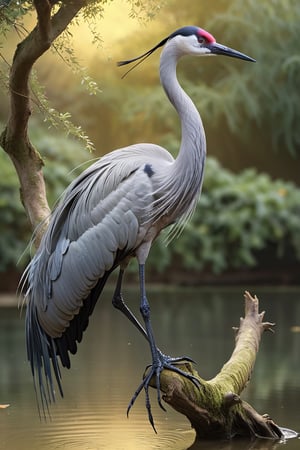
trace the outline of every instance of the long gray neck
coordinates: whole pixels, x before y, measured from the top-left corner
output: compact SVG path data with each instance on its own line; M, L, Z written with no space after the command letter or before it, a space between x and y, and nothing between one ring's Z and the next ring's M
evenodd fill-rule
M188 212L194 207L201 190L206 152L206 142L204 128L199 114L194 104L190 98L179 85L176 74L176 68L178 60L182 55L175 42L171 40L167 43L162 52L160 63L160 75L162 85L170 101L178 113L181 121L181 142L180 149L169 176L173 178L168 181L176 183L182 197L180 201L184 211L179 211L180 214Z

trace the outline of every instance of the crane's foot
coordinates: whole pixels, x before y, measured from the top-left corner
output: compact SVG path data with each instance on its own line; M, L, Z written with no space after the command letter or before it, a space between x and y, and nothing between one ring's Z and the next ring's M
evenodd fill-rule
M127 411L127 417L130 411L142 389L146 390L145 391L145 403L148 415L149 421L154 431L156 432L154 421L151 409L151 404L149 394L149 388L151 379L155 377L156 388L157 394L157 401L162 410L166 411L166 410L162 403L160 385L160 375L163 370L167 369L179 374L190 380L197 388L200 388L200 382L198 378L189 373L184 371L176 366L176 364L187 362L194 362L191 358L187 357L175 357L175 358L165 355L158 349L157 351L156 357L152 364L146 367L143 380L136 390L128 406Z

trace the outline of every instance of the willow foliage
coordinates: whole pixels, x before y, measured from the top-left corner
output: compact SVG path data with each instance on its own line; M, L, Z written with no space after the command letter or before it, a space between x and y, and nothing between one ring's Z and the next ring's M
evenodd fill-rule
M300 42L299 38L300 6L298 0L274 0L270 1L244 0L232 0L226 12L218 15L214 18L210 25L219 29L223 39L232 43L238 47L242 47L246 53L256 58L257 62L251 71L245 67L241 70L226 63L226 72L218 82L218 88L222 93L222 101L217 102L213 99L215 107L214 115L222 111L231 129L240 132L247 127L247 119L255 122L259 128L264 129L271 134L275 149L287 149L292 155L300 154L300 88Z

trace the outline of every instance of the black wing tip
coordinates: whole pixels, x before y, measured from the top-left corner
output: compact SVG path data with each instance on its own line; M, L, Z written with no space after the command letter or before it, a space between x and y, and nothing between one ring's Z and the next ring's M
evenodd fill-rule
M55 402L55 394L54 379L62 398L63 393L59 363L57 358L55 342L51 337L46 334L39 322L36 309L32 302L29 302L27 307L26 316L26 338L27 354L30 364L32 372L34 388L36 393L38 412L39 410L39 416L45 418L50 417L49 405Z

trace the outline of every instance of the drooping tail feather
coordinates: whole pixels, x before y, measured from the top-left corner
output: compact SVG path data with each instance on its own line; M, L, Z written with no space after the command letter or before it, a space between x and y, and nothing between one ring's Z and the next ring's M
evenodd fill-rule
M38 319L37 310L35 303L36 298L31 297L32 290L29 288L26 294L27 301L26 320L26 336L27 356L30 363L33 378L39 413L40 417L46 418L50 416L49 405L55 401L56 385L61 396L63 398L62 380L60 368L60 363L63 367L70 368L71 364L70 362L69 353L75 354L77 350L77 342L81 342L83 333L88 326L90 316L111 272L116 268L114 266L111 270L106 272L84 301L79 313L73 318L61 337L51 338L43 329Z
M45 418L50 415L49 410L49 404L55 401L55 387L54 380L55 380L61 396L63 397L63 391L61 381L61 375L56 352L56 346L53 338L49 337L42 328L39 323L36 310L35 305L29 302L26 313L26 336L27 356L30 363L34 383L34 387L36 394L38 407L40 416Z

